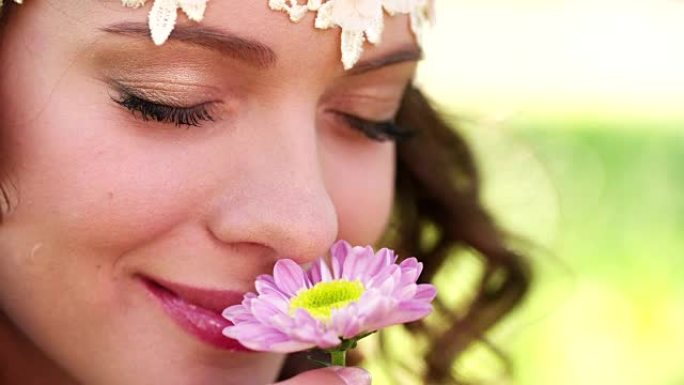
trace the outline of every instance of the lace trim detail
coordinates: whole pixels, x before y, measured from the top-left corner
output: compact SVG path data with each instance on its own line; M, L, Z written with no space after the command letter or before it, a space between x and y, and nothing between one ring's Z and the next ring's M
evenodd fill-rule
M390 15L403 14L410 14L410 25L420 45L423 29L433 17L433 0L328 0L323 3L319 0L308 0L306 5L300 4L295 0L269 0L269 6L272 10L288 12L291 20L296 22L302 19L307 10L317 11L314 27L320 29L328 29L338 27L342 30L341 35L341 48L342 62L346 70L351 69L357 63L363 52L363 48L366 41L375 45L380 44L384 26L383 22L384 12Z
M384 12L390 15L405 14L410 15L410 26L420 45L424 27L434 21L434 0L306 0L306 4L300 4L298 0L268 0L268 5L272 10L286 12L293 22L300 22L309 11L317 12L314 27L320 29L341 28L341 57L345 70L350 69L357 63L363 52L365 41L375 45L380 44L384 26L383 22ZM209 0L152 0L153 4L149 14L149 25L152 38L155 44L162 45L167 41L175 26L179 7L189 19L198 22L202 20ZM144 6L148 0L121 0L125 7L138 8ZM24 0L12 0L20 5ZM4 0L0 0L1 9Z
M177 12L179 8L186 14L189 19L198 22L203 19L208 0L153 0L153 4L149 14L149 25L152 39L156 45L163 45L169 37L175 26L177 19ZM147 0L122 0L123 5L129 7L138 8L146 4Z

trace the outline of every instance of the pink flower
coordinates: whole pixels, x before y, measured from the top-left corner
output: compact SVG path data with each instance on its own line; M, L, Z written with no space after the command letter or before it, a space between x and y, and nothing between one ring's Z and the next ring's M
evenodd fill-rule
M397 255L391 250L384 248L375 253L371 247L352 247L346 241L338 241L331 248L331 269L321 257L309 270L305 271L293 261L288 259L279 260L275 265L273 275L260 275L255 282L257 293L247 293L242 303L225 309L222 315L235 325L224 329L223 334L238 341L248 348L255 350L287 353L316 347L327 349L336 347L346 340L350 340L391 325L415 321L428 315L432 310L431 302L436 294L436 289L430 284L415 284L422 270L422 264L412 257L396 264Z

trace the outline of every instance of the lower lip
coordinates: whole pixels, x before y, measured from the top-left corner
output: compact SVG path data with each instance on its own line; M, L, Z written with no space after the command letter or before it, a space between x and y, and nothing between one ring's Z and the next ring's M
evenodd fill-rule
M237 341L224 336L222 332L225 327L234 325L232 323L213 311L203 308L191 303L187 302L172 292L155 282L143 279L143 282L147 290L160 301L167 314L182 328L202 341L220 349L245 352L252 352Z

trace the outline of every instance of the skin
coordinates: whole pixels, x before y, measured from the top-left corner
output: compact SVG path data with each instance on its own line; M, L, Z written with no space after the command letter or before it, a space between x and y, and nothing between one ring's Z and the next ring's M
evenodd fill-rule
M288 257L304 264L325 253L337 238L356 244L375 244L385 229L392 209L395 143L372 141L336 117L335 110L371 120L388 120L396 113L404 89L416 71L412 60L352 74L344 72L339 61L339 30L320 31L313 28L313 12L298 24L267 8L267 1L212 1L201 26L218 28L266 44L278 58L268 69L186 42L171 40L159 48L146 37L105 32L103 28L121 22L145 23L149 6L136 10L124 8L118 2L66 1L30 1L13 14L0 47L0 115L3 179L14 205L0 226L0 359L5 383L40 384L150 384L150 379L163 384L265 384L274 381L284 357L276 354L230 352L210 346L182 330L140 285L139 274L202 288L251 291L256 274L269 273L278 258ZM141 119L113 101L122 85L164 102L187 106L210 102L214 121L188 128ZM416 45L405 16L387 17L383 44L366 49L361 60L373 60ZM337 383L338 375L326 370L293 380L287 384ZM181 16L178 26L198 26Z

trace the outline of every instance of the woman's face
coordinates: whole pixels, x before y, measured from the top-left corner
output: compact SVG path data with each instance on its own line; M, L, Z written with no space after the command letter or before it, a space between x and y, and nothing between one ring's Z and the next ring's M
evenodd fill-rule
M161 47L153 46L146 29L147 9L126 9L117 1L64 1L30 1L11 15L0 54L0 116L3 180L14 207L0 226L0 280L1 330L27 335L36 347L80 382L90 384L263 384L274 379L283 358L277 355L235 351L235 343L211 338L219 325L208 308L235 304L259 274L268 273L277 259L289 257L303 264L324 253L338 237L359 245L376 242L386 227L393 198L395 144L368 139L344 117L348 115L371 121L392 120L414 70L417 47L405 16L387 17L382 45L367 48L353 72L342 71L339 30L314 30L312 13L295 25L283 14L268 10L267 1L210 1L204 22L197 24L180 17L174 37Z

